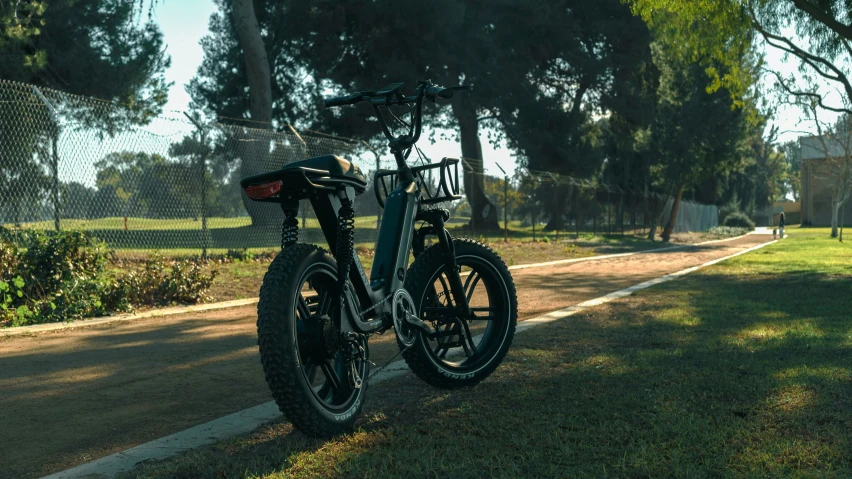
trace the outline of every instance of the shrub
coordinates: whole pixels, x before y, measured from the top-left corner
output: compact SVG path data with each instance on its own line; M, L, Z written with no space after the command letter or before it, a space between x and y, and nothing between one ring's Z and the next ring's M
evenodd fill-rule
M105 243L84 232L48 232L31 230L22 232L18 237L21 248L8 241L0 241L0 326L13 326L78 319L131 310L134 305L156 305L174 303L194 303L207 300L206 292L216 275L215 271L208 275L203 273L198 259L187 259L168 261L159 256L149 257L141 271L132 271L118 277L105 268L114 261L113 253L107 249Z
M195 303L205 301L209 299L206 293L218 272L213 270L208 276L201 272L201 264L197 258L187 258L176 260L168 260L158 254L148 258L140 271L131 271L118 280L123 296L131 303L135 305L161 305L175 303Z
M0 310L0 325L18 325L68 320L101 315L111 311L126 310L130 307L115 290L118 286L105 273L105 266L109 259L109 253L104 243L83 232L49 232L29 230L18 236L22 250L10 243L4 243L0 251L3 262L0 271L0 294L2 298Z
M247 250L247 248L237 250L233 249L229 249L226 254L226 258L227 258L233 261L239 261L243 262L252 261L255 257L255 255Z
M714 226L709 229L708 233L715 235L731 237L740 236L746 234L749 230L746 228L726 226Z
M741 228L745 228L749 231L755 230L755 225L753 221L746 215L739 212L729 214L724 221L724 226L737 227Z

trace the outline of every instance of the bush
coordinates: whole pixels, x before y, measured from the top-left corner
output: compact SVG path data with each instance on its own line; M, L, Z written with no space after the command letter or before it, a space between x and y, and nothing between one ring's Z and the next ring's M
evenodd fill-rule
M244 262L249 262L255 259L255 255L247 250L247 248L237 250L233 249L229 249L226 254L226 258L233 261Z
M749 230L746 228L727 226L714 226L709 229L708 233L715 235L721 236L732 237L740 236L746 234Z
M104 269L110 257L105 244L86 233L76 231L62 232L25 231L19 237L22 249L8 242L3 243L0 254L3 260L0 270L0 325L18 325L69 320L102 315L112 311L128 310L129 306L116 291L118 285L107 276Z
M735 212L730 214L725 218L724 222L724 226L734 227L745 228L749 231L755 230L755 225L753 221L746 215L739 212Z
M206 292L216 275L215 271L208 275L202 273L200 262L196 259L168 261L158 256L148 258L141 272L133 271L118 277L105 268L114 261L113 253L108 250L105 243L86 233L77 231L61 232L25 231L18 236L21 248L8 241L0 241L0 326L12 326L79 319L130 310L136 305L159 305L177 302L192 303L207 300Z
M201 270L201 264L196 258L190 259L168 260L159 255L154 255L146 261L141 271L131 271L117 281L125 298L134 305L162 305L174 303L195 303L210 300L206 293L218 272L213 270L210 275L203 274Z

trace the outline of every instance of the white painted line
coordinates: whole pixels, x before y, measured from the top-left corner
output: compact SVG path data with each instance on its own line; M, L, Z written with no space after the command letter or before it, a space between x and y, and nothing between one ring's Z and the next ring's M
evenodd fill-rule
M223 439L251 431L264 424L279 418L280 414L274 400L135 447L46 477L42 479L108 479L119 473L132 469L139 462L162 459ZM697 270L758 249L777 242L771 241L747 249L728 256L641 283L576 305L522 321L516 326L516 334L539 325L549 323L632 294L637 291L675 279ZM403 375L409 370L403 359L390 364L369 381L373 385ZM453 356L459 352L450 352Z

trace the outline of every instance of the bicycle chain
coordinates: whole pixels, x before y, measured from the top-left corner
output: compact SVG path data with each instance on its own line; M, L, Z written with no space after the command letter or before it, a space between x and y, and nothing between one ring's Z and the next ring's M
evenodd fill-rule
M391 358L383 365L374 371L367 377L366 381L368 381L385 369L398 357L413 346L408 346L401 349ZM395 295L396 291L394 291L375 304L369 308L363 311L360 315L363 320L365 318L366 314L374 310L390 299ZM373 365L376 365L371 361L369 362Z
M374 310L384 303L389 299L393 297L395 293L395 291L394 291L384 298L369 308L361 312L360 316L362 320L363 319L365 318L366 314Z
M378 369L374 371L368 376L367 381L371 379L386 368L400 355L404 352L411 348L410 347L406 347L399 350L394 356Z

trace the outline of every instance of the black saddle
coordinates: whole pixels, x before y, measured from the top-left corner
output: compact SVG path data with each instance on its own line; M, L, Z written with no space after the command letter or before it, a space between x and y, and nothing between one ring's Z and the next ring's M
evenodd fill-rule
M278 170L247 177L240 180L240 184L243 189L247 189L280 181L282 185L275 195L255 200L270 202L280 202L284 200L296 200L308 197L319 191L332 191L337 189L341 186L351 186L358 195L364 192L367 184L365 176L359 167L347 160L335 155L324 155L290 163Z

